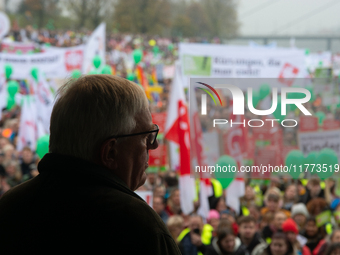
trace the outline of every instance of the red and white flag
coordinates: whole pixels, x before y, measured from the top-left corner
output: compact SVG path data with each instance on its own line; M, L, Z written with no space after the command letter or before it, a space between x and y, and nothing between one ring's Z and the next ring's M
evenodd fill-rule
M188 109L185 98L183 82L180 66L176 63L176 71L172 86L168 110L168 114L165 129L165 138L178 144L180 149L180 167L179 171L180 175L179 180L180 197L181 203L181 208L184 214L188 214L194 211L194 207L193 203L195 199L195 182L193 177L190 177L190 133Z

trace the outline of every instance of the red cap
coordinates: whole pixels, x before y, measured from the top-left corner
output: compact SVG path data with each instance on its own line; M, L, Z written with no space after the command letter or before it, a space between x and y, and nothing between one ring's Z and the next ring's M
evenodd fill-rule
M283 232L292 232L296 234L300 233L299 232L297 226L297 225L293 219L289 218L282 224L282 228Z

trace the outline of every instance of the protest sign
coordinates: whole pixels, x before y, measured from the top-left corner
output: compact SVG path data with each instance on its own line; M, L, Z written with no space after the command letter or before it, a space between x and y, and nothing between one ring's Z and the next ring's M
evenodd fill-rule
M83 55L84 45L79 46L68 48L63 48L56 50L47 51L43 53L29 54L20 55L16 54L0 53L0 69L4 70L3 69L6 64L11 65L13 69L13 73L11 78L16 79L26 79L30 76L31 68L38 68L39 72L45 73L47 79L54 78L65 78L69 76L74 69L79 69L82 67L83 59Z
M179 43L179 48L180 60L184 76L189 77L243 78L279 78L281 82L282 86L291 86L295 78L304 78L305 62L304 50L285 48L255 48L243 46L216 45L212 44Z

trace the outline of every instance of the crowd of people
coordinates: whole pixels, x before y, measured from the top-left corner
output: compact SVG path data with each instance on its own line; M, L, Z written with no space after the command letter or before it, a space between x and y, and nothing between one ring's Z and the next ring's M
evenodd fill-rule
M210 210L208 217L204 220L198 213L199 203L199 192L194 203L195 210L189 215L183 214L181 207L180 192L177 172L170 170L158 173L148 172L147 181L139 190L148 190L153 192L153 208L163 220L184 255L202 254L207 255L225 254L274 255L291 255L295 254L332 255L340 254L340 219L336 217L338 211L340 215L340 199L336 193L336 181L331 179L323 181L315 177L309 179L307 183L303 181L279 178L260 185L247 178L246 182L245 195L239 199L241 207L237 210L227 205L225 189L222 196L208 198ZM117 34L109 34L106 41L107 53L107 63L114 67L117 75L127 78L128 74L135 72L130 53L137 47L142 47L144 52L143 70L152 82L153 69L158 66L173 65L177 57L177 46L178 40L174 38L159 38L144 36L136 36ZM26 147L21 151L16 151L16 141L19 129L20 107L16 107L9 111L4 108L0 125L0 196L13 187L38 175L38 164L40 159L32 149ZM85 43L91 33L85 32L36 30L29 26L24 29L13 29L7 38L14 41L29 42L60 47L69 47ZM163 79L158 75L158 81L163 88L163 92L151 104L152 112L162 112L167 109L168 97L171 86L171 78L167 77ZM319 102L307 107L313 111L322 111L338 120L339 111L332 115L331 110L321 106ZM285 142L292 146L296 140L296 134L290 134L285 135ZM215 118L228 115L221 109L217 109ZM331 216L325 220L320 219L324 212L330 212ZM203 131L208 131L203 119ZM220 43L217 39L213 43Z
M154 173L149 173L145 188L153 191L153 207L168 227L173 237L177 242L183 254L206 254L210 255L223 254L282 255L295 254L332 255L340 253L340 231L339 226L340 222L337 217L320 220L320 214L329 211L333 216L340 212L340 200L335 193L336 184L334 180L329 179L324 182L315 177L310 179L306 185L299 180L294 181L282 179L274 179L267 185L257 185L248 180L244 196L240 198L241 207L238 213L226 204L225 196L209 198L210 209L208 219L204 219L196 213L200 201L195 202L195 211L189 215L184 215L181 210L181 204L177 178L174 173L169 173L164 176L158 176Z

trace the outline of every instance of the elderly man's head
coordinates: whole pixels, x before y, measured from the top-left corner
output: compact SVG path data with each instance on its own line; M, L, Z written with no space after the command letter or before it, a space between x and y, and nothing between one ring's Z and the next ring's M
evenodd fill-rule
M146 177L145 171L148 166L148 150L158 148L157 140L152 144L151 138L155 136L156 132L146 133L157 129L152 120L148 105L148 101L142 88L136 84L120 77L109 75L89 75L69 82L60 88L51 116L50 135L50 152L70 155L94 162L111 170L117 175L133 190L144 184ZM145 133L139 135L132 135L137 133Z

